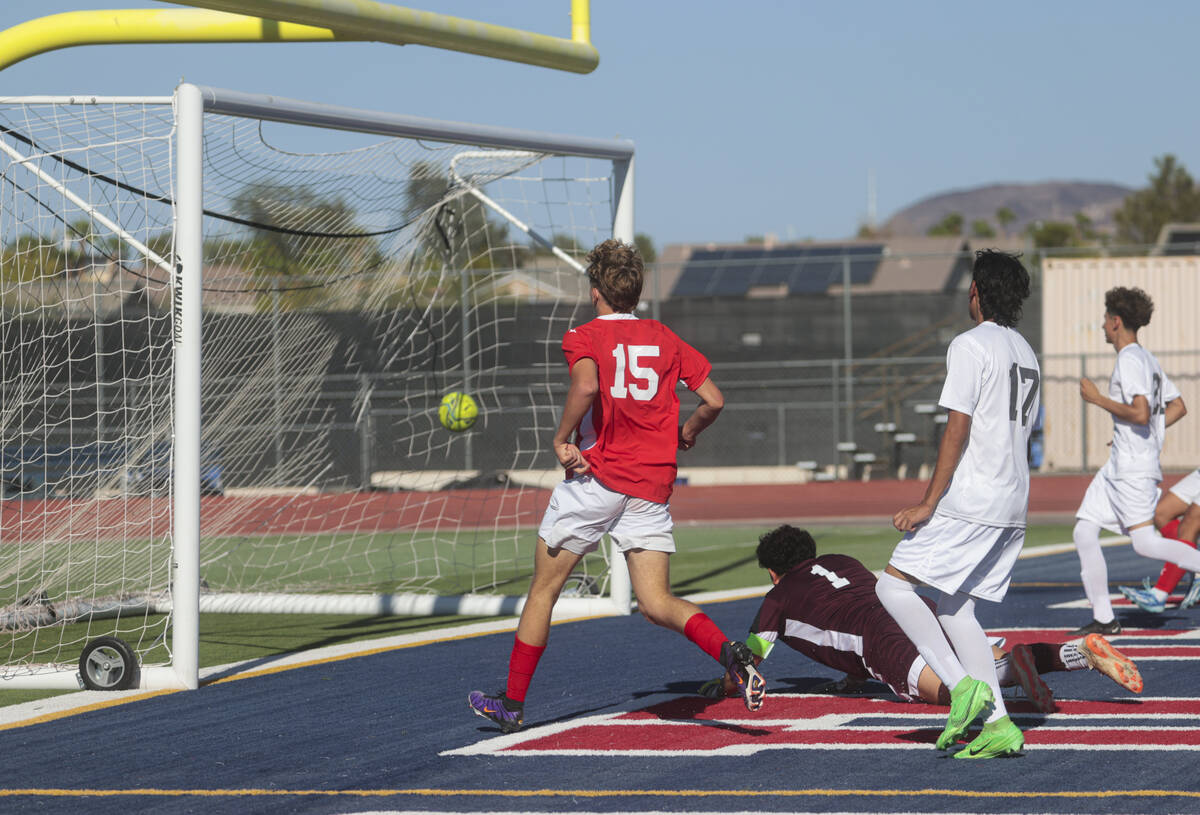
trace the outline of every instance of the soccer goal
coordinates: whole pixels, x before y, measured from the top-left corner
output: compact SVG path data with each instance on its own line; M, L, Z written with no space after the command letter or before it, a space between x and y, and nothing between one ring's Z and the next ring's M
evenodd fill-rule
M607 236L632 241L633 147L628 141L567 137L356 110L183 84L169 98L33 97L0 99L0 464L3 492L0 538L0 687L196 687L199 612L396 614L514 614L528 585L538 520L559 472L550 446L568 381L559 346L565 330L591 316L582 254ZM628 613L631 595L623 561L604 552L587 558L559 605L569 613ZM448 393L468 393L479 415L466 431L439 422L439 405Z

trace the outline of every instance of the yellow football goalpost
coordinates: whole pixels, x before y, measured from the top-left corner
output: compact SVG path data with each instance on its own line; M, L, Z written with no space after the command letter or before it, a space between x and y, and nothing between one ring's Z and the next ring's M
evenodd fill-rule
M589 0L571 0L572 38L566 39L369 0L168 0L197 9L75 11L41 17L0 32L0 69L47 51L81 45L155 43L371 41L402 45L417 44L579 73L589 73L597 67L600 57L590 42Z

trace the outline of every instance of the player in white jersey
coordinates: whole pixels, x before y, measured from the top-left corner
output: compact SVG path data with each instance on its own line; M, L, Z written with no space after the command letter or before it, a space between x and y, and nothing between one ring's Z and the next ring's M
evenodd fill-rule
M1085 402L1097 405L1112 415L1114 428L1109 457L1089 485L1078 512L1073 537L1080 560L1082 585L1093 612L1093 620L1071 633L1079 637L1090 633L1115 634L1122 631L1111 606L1106 565L1098 538L1101 528L1129 535L1135 552L1145 557L1172 562L1192 571L1200 571L1200 552L1180 542L1162 537L1153 526L1162 472L1159 461L1166 429L1187 414L1181 395L1154 356L1137 342L1137 331L1149 323L1154 308L1150 297L1139 288L1116 287L1105 293L1104 336L1118 354L1106 395L1087 377L1080 380L1080 395Z
M1155 510L1154 524L1163 537L1177 540L1194 548L1200 536L1200 467L1177 482L1161 496ZM1142 587L1118 586L1123 595L1144 611L1161 614L1165 609L1167 600L1179 584L1185 573L1176 563L1166 563L1156 581L1146 578ZM1179 605L1179 609L1188 609L1200 603L1200 575L1193 573L1190 586Z
M878 598L951 693L951 713L936 746L943 750L956 744L979 715L986 717L982 733L955 757L986 758L1019 754L1024 742L1022 733L1009 718L1001 695L990 642L975 616L975 599L999 602L1007 591L1013 565L1024 542L1029 486L1027 446L1040 405L1040 368L1032 348L1015 329L1030 288L1030 278L1017 256L991 250L976 252L967 310L977 326L953 339L947 354L947 375L939 402L949 413L933 474L921 503L897 512L892 522L904 535L876 586ZM923 583L939 591L935 616L914 589Z

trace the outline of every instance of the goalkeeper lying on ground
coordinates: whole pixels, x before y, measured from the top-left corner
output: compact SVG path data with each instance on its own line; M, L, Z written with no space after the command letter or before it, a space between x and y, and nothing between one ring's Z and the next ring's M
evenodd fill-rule
M760 566L767 569L775 587L764 597L747 641L758 663L767 657L778 640L816 661L847 674L830 689L849 693L872 677L884 683L904 700L949 705L949 691L875 596L875 576L855 558L837 554L816 555L816 544L808 532L785 524L761 536L756 552ZM1016 644L1008 653L993 645L1001 686L1021 686L1042 713L1055 710L1052 692L1039 675L1055 671L1097 670L1132 692L1142 692L1143 682L1136 665L1098 634L1065 643ZM718 697L736 693L727 677L708 682L700 689L703 696Z

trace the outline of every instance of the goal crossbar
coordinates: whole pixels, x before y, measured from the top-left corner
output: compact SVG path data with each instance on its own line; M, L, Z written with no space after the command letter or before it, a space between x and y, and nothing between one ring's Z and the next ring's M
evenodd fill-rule
M402 114L379 112L197 85L206 112L372 134L549 153L622 161L633 159L635 145L629 140L550 134L528 130L439 120Z

